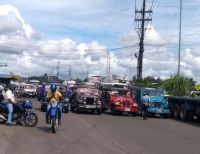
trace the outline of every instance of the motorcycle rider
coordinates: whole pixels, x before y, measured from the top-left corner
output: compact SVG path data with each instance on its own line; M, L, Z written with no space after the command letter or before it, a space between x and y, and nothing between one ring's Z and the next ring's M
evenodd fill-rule
M45 100L45 84L41 84L43 85L39 88L39 97L42 102L46 101Z
M50 89L47 94L47 99L49 103L47 107L46 116L46 123L49 124L48 118L49 114L49 110L51 106L50 103L51 102L58 102L62 100L63 100L63 96L62 95L57 89L57 88L56 84L51 84ZM61 125L61 108L59 105L58 120L58 124Z
M12 93L10 85L7 85L4 92L3 91L4 101L5 102L8 110L8 118L6 122L7 125L11 125L12 124L12 120L13 108L13 104L16 103L15 100L13 92Z

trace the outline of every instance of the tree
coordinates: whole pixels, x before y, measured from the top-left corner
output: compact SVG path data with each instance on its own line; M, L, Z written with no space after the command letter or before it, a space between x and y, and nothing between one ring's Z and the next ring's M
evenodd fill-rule
M195 89L198 91L200 91L200 84L196 84L198 85L195 85Z
M175 75L170 77L170 79L166 80L162 85L162 87L166 90L169 95L176 96L181 96L188 95L189 93L192 89L194 85L192 84L194 83L193 79L189 78L188 78L183 74L179 75L177 74Z
M147 77L142 79L138 79L137 81L137 79L133 77L133 79L131 83L133 83L137 86L145 87L156 88L160 87L162 83L162 80L160 78L156 79L154 77L150 76Z

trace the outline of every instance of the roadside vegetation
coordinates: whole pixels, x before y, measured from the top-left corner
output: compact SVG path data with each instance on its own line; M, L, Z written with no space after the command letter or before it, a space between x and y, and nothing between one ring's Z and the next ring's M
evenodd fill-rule
M186 96L191 94L189 93L193 90L200 90L200 86L197 86L195 81L191 78L186 77L184 74L180 74L180 75L177 74L172 76L168 79L164 80L162 80L159 78L156 79L153 77L148 76L148 77L138 80L134 77L131 83L132 83L136 86L148 87L153 88L161 88L165 90L168 95L175 96Z

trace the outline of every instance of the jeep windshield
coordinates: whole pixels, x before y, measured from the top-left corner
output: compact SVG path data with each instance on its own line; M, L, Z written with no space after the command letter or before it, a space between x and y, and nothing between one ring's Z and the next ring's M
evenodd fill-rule
M127 90L121 89L114 89L110 91L110 94L116 96L128 96L128 92L129 93Z
M36 86L34 85L24 85L24 89L36 89Z
M77 88L77 93L79 94L92 95L98 95L98 89L94 88L84 88L80 87L82 88Z
M163 91L161 90L149 90L147 91L143 91L143 95L144 93L148 93L149 96L163 96Z

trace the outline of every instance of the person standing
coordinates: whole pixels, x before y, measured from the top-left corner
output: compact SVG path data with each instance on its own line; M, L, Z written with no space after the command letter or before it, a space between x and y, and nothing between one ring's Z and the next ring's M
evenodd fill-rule
M146 119L148 114L148 107L150 102L150 98L148 93L144 93L143 95L142 104L142 113L143 119Z
M7 85L5 89L5 91L3 95L4 96L4 100L6 104L8 111L8 117L6 123L7 125L11 125L12 123L13 109L13 104L16 103L15 100L13 92L12 93L10 85Z

